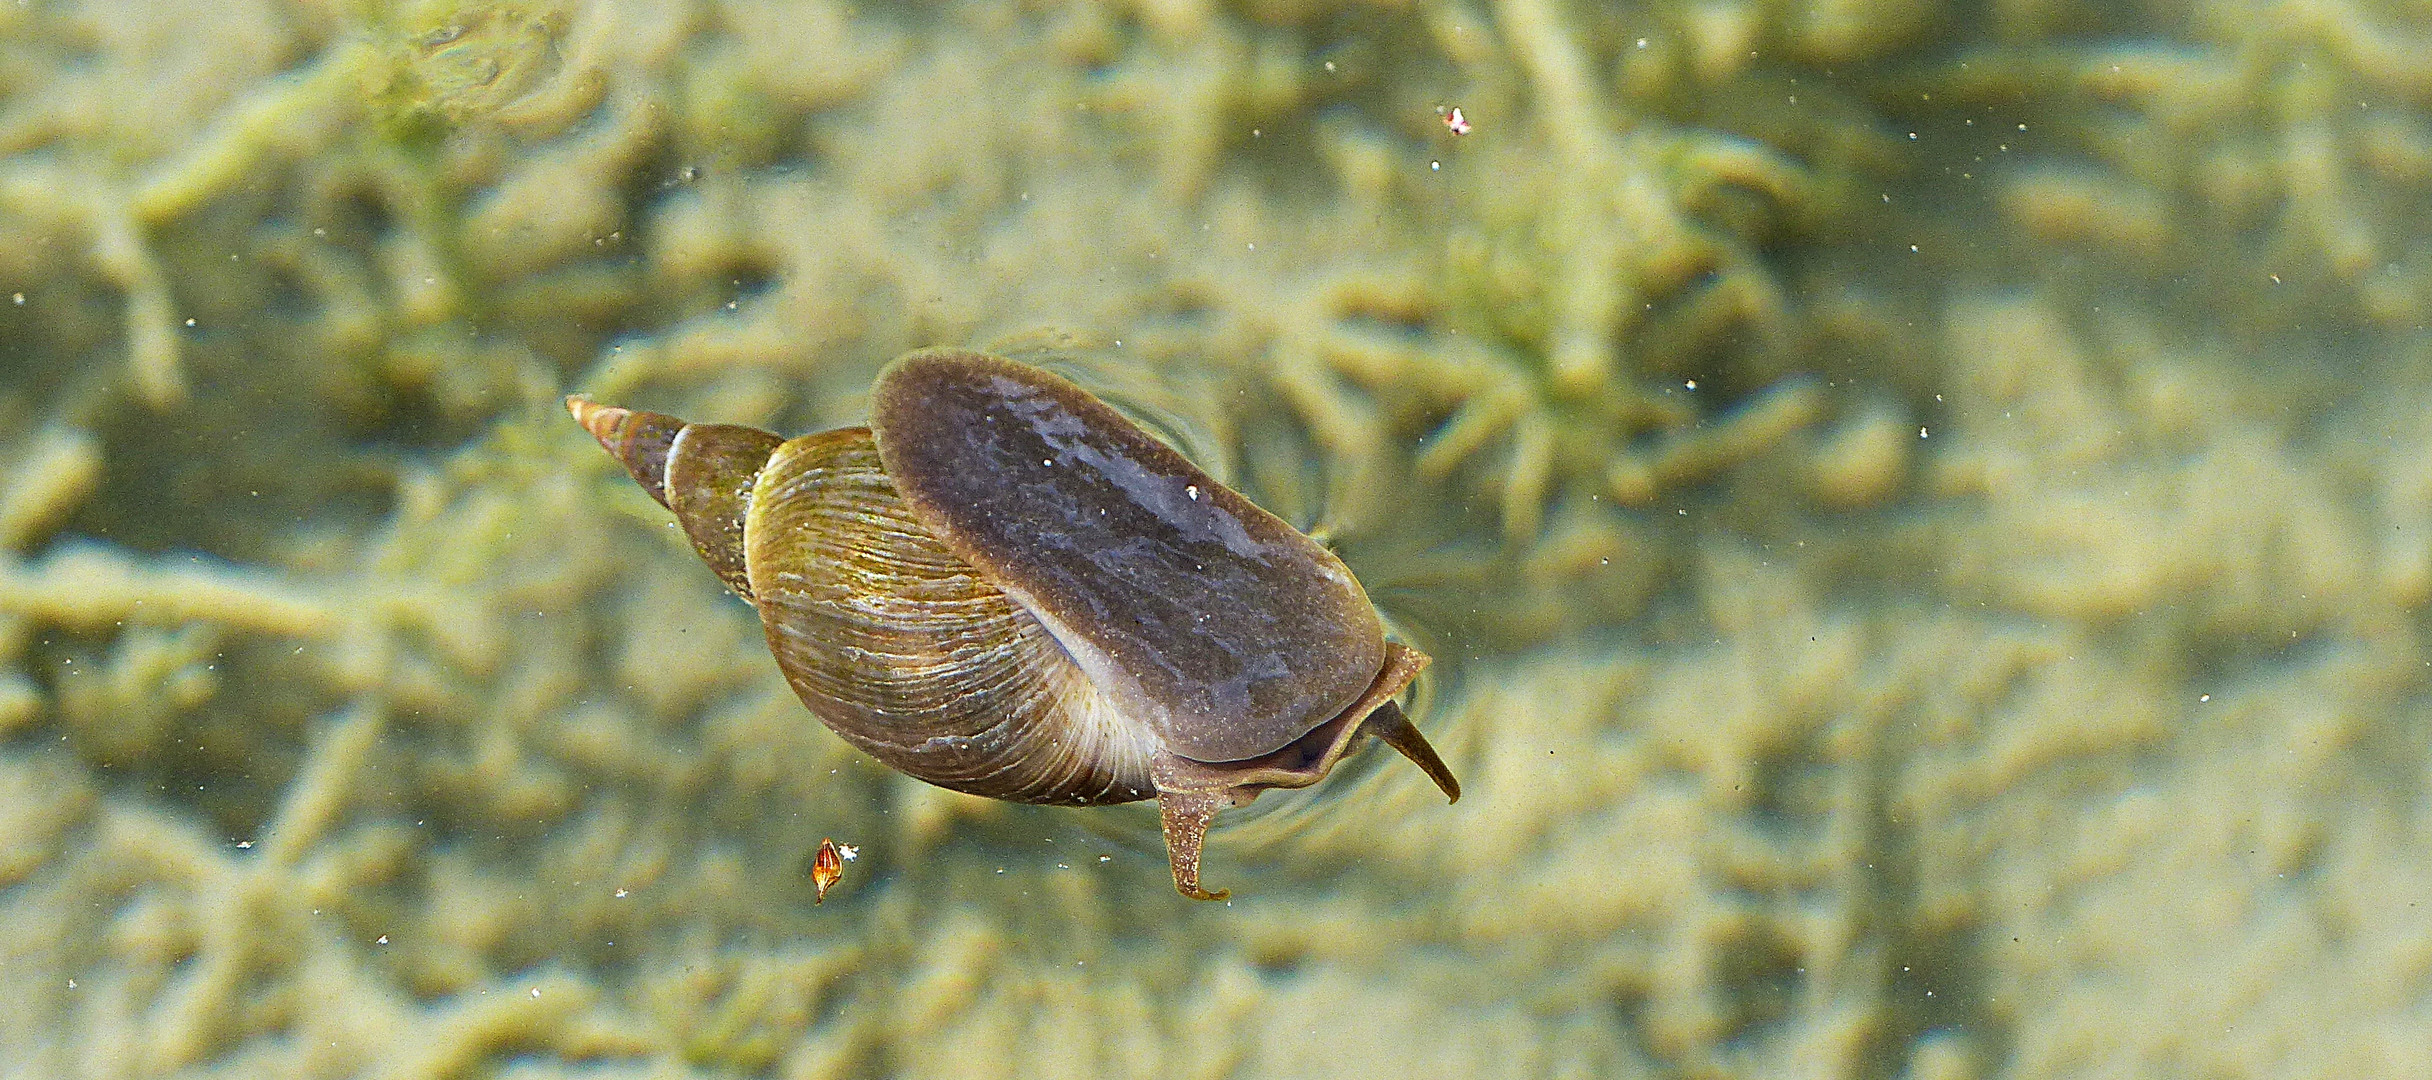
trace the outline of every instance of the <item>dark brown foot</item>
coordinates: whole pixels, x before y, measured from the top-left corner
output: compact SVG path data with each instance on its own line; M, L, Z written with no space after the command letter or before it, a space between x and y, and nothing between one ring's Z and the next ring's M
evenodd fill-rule
M1460 796L1459 783L1432 747L1395 703L1388 701L1371 713L1363 722L1363 728L1413 762L1455 803Z
M1168 846L1175 886L1182 895L1199 900L1223 900L1229 896L1229 890L1206 891L1199 884L1199 868L1202 842L1216 812L1232 804L1221 795L1207 792L1168 791L1160 793L1159 800L1164 837Z

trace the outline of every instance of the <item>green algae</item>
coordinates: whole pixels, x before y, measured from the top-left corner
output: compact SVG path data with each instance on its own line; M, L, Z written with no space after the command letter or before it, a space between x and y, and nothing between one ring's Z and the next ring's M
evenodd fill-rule
M2414 1023L2425 984L2422 609L2432 601L2432 481L2419 267L2426 94L2397 5L2327 4L2282 21L2196 1L2136 21L2067 4L2003 3L1984 27L1931 2L966 4L908 10L707 1L663 4L205 4L213 14L53 3L0 19L0 1036L0 1070L50 1075L1648 1076L2410 1075L2432 1071ZM1211 839L1237 900L1194 908L1168 892L1146 820L979 802L888 775L809 722L769 666L752 622L552 404L563 389L789 431L854 422L875 365L914 345L1002 339L1045 324L1085 334L1074 370L1169 415L1277 510L1328 535L1409 635L1442 658L1425 724L1470 791L1448 809L1408 770L1360 769ZM824 835L862 847L838 893L812 907L803 868Z

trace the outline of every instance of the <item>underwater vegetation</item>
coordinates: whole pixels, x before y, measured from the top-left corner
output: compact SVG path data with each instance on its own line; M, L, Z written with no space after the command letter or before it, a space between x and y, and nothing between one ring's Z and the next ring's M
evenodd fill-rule
M2289 3L1867 0L1138 0L49 3L0 6L0 1074L55 1076L1113 1076L1914 1077L2432 1075L2426 608L2432 592L2432 355L2423 320L2432 92L2408 0ZM1411 715L1465 785L1454 807L1415 769L1360 768L1207 840L1237 898L1195 905L1165 889L1154 814L1000 805L900 778L813 723L770 667L755 622L562 412L563 392L781 431L860 424L878 365L915 347L1028 342L1099 393L1173 429L1211 473L1331 544L1404 639L1438 657ZM810 868L827 838L860 855L816 906Z

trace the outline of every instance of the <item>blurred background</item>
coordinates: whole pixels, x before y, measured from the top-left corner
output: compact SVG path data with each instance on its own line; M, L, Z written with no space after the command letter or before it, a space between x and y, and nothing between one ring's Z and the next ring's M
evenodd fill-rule
M0 1077L1606 1077L1637 1078L2420 1077L2432 1074L2432 757L2425 620L2432 580L2432 5L2420 0L993 0L857 4L824 0L23 0L0 8ZM1043 358L1158 419L1245 493L1333 542L1404 636L1437 656L1417 717L1467 787L1458 806L1382 750L1211 835L1207 874L1229 905L1175 896L1147 810L1009 807L925 788L854 753L800 709L739 604L557 404L563 393L793 433L858 422L877 366L921 345L979 345ZM860 848L829 904L812 905L809 861L823 836Z

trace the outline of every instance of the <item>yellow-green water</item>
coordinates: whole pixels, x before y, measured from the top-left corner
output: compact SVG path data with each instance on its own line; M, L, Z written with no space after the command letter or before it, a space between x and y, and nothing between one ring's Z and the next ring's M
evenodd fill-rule
M0 7L0 1077L2209 1077L2432 1076L2432 761L2425 612L2432 595L2432 11L2416 0L2082 2L1427 0L432 3L39 1ZM1330 537L1405 636L1439 657L1419 720L1466 786L1457 806L1383 751L1211 838L1206 873L1230 904L1176 897L1145 814L983 804L890 775L811 722L774 672L750 617L555 404L563 392L795 432L857 421L875 367L913 346L1058 343L1071 371L1171 422L1267 506ZM822 836L860 846L837 893L813 906L805 868Z

